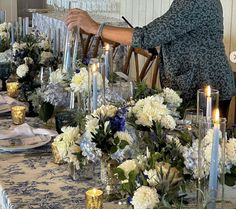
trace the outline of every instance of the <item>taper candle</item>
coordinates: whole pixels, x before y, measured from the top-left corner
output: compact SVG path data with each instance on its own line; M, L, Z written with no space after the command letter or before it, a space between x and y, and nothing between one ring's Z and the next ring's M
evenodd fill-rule
M220 124L219 109L216 109L215 112L214 122L213 137L212 149L211 158L210 170L209 185L209 193L210 201L207 208L210 209L215 209L216 207L216 202L218 186L218 176L219 158L219 144L220 128Z
M97 108L97 66L95 62L92 66L92 71L93 87L93 110L94 112Z
M212 114L212 101L211 92L211 88L212 87L208 86L207 85L205 93L206 95L207 100L206 109L206 117L208 121L211 120Z

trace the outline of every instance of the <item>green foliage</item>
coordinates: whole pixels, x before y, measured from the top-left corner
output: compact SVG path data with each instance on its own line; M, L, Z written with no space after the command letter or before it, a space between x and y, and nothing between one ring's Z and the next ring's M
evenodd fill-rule
M105 129L105 122L101 120L99 122L99 127L96 129L96 133L91 133L92 135L92 141L96 143L96 147L100 149L101 149L102 152L108 154L113 154L119 150L119 149L122 150L127 146L130 144L127 141L121 140L117 137L114 137L114 134L111 128L110 123Z
M232 173L228 174L229 173L225 174L225 184L228 186L235 186L236 184L236 166L234 166L231 168L231 172Z
M39 118L45 122L46 122L52 117L54 110L54 106L48 102L43 102L40 109L39 114Z
M158 93L159 92L161 91L159 91L154 89L148 88L147 84L146 84L143 82L138 82L136 85L134 96L134 100L137 100L142 99L146 97L151 96Z

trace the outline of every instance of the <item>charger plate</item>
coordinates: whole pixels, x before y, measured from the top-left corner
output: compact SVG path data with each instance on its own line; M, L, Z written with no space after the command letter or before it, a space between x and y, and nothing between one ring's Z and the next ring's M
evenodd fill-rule
M7 152L18 152L43 146L51 141L51 136L45 135L35 135L37 136L27 137L19 137L19 136L14 138L4 139L0 140L0 150Z

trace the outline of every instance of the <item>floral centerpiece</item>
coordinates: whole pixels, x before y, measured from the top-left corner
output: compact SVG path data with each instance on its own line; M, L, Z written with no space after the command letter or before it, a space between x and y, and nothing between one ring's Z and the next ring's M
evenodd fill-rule
M9 30L11 27L11 23L7 23L5 22L1 24L0 25L0 52L3 52L10 48L10 42L9 38L10 38Z
M160 161L161 157L160 153L150 153L147 148L147 155L140 155L135 159L128 160L119 165L114 171L115 173L121 181L121 191L128 195L128 202L133 205L134 209L150 209L162 207L169 208L169 202L176 205L181 205L181 197L178 192L180 190L182 179L180 172L174 167L173 167L168 163Z
M80 143L81 149L84 155L90 160L95 162L95 161L99 160L103 157L114 160L121 161L125 158L125 156L128 152L130 146L133 142L133 139L126 129L126 119L125 115L127 110L123 108L118 108L112 105L106 105L99 108L93 113L87 116L86 119L85 132Z
M47 67L51 67L56 68L57 66L57 58L53 56L50 43L46 36L44 34L36 32L32 32L32 33L25 36L19 43L15 42L13 45L13 63L16 69L16 74L19 78L20 83L28 84L28 88L33 89L39 85L36 81L36 79L40 71L40 67L42 66Z
M55 107L61 109L65 108L69 106L69 97L67 88L67 84L65 81L65 75L63 74L61 69L57 69L56 71L52 72L49 78L49 82L48 84L36 89L32 95L28 98L33 101L32 102L35 109L39 114L40 120L41 118L44 122L48 122L46 121L51 118L55 110Z

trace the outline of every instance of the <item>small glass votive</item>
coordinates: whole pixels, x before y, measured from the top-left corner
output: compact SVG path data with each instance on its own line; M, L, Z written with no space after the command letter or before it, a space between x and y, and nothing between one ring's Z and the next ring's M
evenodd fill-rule
M12 119L14 124L19 125L24 123L25 119L26 107L24 106L15 106L11 107L11 113Z
M102 209L103 201L103 191L102 191L98 189L94 188L95 189L91 189L87 191L86 192L85 197L86 195L86 205L85 209Z
M19 83L17 82L7 82L6 86L7 88L7 92L8 96L15 98L19 95Z

